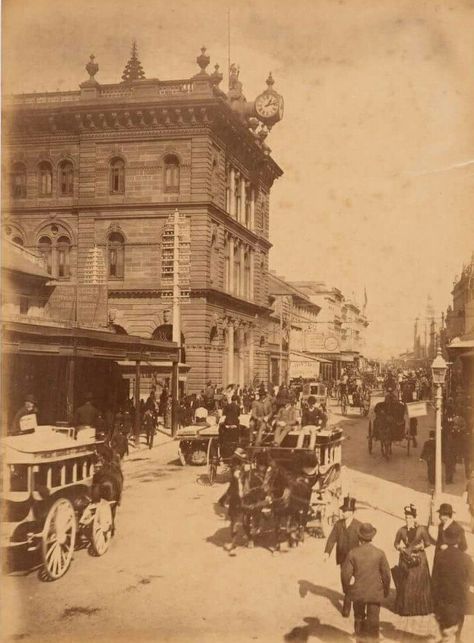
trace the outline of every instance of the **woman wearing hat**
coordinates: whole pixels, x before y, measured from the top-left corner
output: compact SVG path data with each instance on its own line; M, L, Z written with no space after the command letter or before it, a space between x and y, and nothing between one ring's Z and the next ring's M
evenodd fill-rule
M418 616L426 616L432 613L432 605L430 575L425 549L431 542L427 527L417 524L417 512L414 504L404 507L405 524L397 532L393 546L400 552L398 566L394 572L394 577L396 588L395 610L398 615L407 617Z

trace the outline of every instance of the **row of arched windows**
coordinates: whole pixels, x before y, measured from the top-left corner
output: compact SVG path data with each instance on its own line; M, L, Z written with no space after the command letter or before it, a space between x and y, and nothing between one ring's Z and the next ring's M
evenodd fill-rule
M178 157L172 153L164 158L164 169L163 180L165 192L178 193L180 189L180 163ZM119 156L111 160L109 167L109 186L111 194L124 194L126 183L126 165L124 159ZM12 165L10 180L10 190L12 198L27 198L27 170L24 163L17 162ZM74 192L74 167L72 161L64 160L58 165L58 192L60 196L72 196ZM44 197L53 196L53 165L48 161L41 161L38 166L38 195Z
M70 277L71 272L70 265L70 259L72 244L70 237L66 232L54 224L40 233L37 244L37 250L43 258L46 270L52 277L64 279ZM121 233L115 231L108 234L106 247L107 265L107 272L110 279L124 279L125 239ZM13 243L20 246L25 246L24 240L19 231L7 225L3 228L5 236Z
M27 173L26 166L20 162L16 162L12 167L10 184L11 188L11 196L14 198L25 198L27 195ZM72 161L64 160L58 165L58 188L60 196L72 196L74 184L74 167ZM38 166L38 194L41 196L51 196L53 192L53 165L48 161L42 161Z

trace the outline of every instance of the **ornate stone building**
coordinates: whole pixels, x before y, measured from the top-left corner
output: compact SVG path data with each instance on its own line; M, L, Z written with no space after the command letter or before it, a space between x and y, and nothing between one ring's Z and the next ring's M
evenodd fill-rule
M200 390L208 379L221 384L268 379L269 358L267 345L269 221L269 197L273 181L282 174L265 142L270 128L282 117L283 101L273 88L271 73L261 94L253 101L245 100L237 68L232 65L227 95L218 87L223 79L217 64L210 75L207 70L210 60L204 47L197 59L199 71L189 79L168 81L146 78L134 46L120 83L102 84L95 78L100 68L92 55L86 69L90 77L75 91L15 95L4 99L4 131L8 132L4 153L4 184L11 188L3 191L3 233L13 242L41 253L55 287L49 303L51 314L84 325L103 328L111 323L122 331L148 338L167 321L162 314L171 304L163 298L163 230L169 215L178 209L190 224L190 302L181 306L181 325L189 368L188 391ZM105 277L91 281L91 266L105 266Z

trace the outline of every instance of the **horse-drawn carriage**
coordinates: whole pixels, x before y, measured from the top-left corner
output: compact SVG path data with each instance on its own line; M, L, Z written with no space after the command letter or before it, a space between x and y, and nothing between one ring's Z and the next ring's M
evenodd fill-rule
M407 427L407 416L406 405L396 399L392 398L388 401L382 397L373 397L369 415L368 432L367 436L368 442L368 451L372 455L374 441L380 442L382 456L388 461L392 455L392 445L396 444L402 447L406 448L407 455L410 455L411 443L414 439Z
M55 580L64 575L70 567L75 548L87 545L91 554L101 556L108 550L114 531L114 518L116 505L120 498L123 480L118 464L115 470L105 446L86 431L75 438L50 426L38 426L34 433L5 437L2 441L3 482L2 497L3 510L2 547L17 551L39 552L42 565L41 574L44 579Z
M278 550L282 541L287 540L290 547L296 545L303 540L305 531L313 535L322 537L326 535L339 515L339 500L342 494L341 480L342 430L338 427L323 429L316 427L306 427L302 429L289 431L278 446L269 446L250 444L245 447L238 447L235 454L240 461L230 458L231 481L227 493L234 498L228 506L232 532L235 519L236 506L248 543L251 547L256 539L264 541L269 537L273 539ZM239 480L238 485L233 478L236 474ZM232 549L235 548L233 532Z

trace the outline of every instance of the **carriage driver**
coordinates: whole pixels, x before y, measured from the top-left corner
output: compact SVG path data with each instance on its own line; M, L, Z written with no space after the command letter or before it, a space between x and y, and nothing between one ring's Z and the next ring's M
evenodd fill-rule
M288 394L284 397L284 405L279 410L276 416L276 428L274 438L274 445L279 447L287 434L298 425L298 418L294 403L294 399Z
M302 428L298 437L297 448L303 448L305 434L306 435L308 431L310 435L310 442L309 449L314 450L316 442L316 436L317 430L326 426L327 420L327 414L320 408L316 407L316 398L313 396L309 396L307 402L308 406L303 408L301 426Z
M20 421L22 417L38 413L35 397L31 394L27 394L24 399L24 403L17 412L14 417L10 431L10 435L17 435L34 432L33 427L32 429L22 430Z

